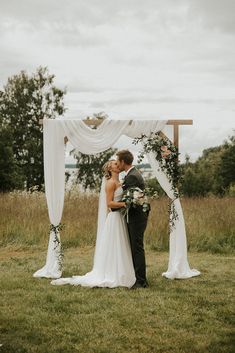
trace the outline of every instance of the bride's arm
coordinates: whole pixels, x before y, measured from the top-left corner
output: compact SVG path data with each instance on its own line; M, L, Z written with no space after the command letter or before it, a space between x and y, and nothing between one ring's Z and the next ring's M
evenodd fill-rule
M114 193L116 186L115 182L111 181L113 180L108 180L106 186L106 199L107 207L110 208L118 208L125 207L125 202L121 202L113 201L114 197Z

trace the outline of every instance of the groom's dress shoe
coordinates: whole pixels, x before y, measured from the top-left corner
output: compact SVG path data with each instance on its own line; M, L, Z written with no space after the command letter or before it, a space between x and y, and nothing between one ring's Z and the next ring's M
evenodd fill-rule
M136 282L130 289L133 290L140 288L147 288L149 286L147 282L143 283Z
M145 288L149 287L149 285L147 281L143 284L143 288Z

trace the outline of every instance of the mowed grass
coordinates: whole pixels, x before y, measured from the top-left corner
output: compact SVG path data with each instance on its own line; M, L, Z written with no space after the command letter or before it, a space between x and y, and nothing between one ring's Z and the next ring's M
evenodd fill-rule
M84 353L137 353L157 352L164 353L232 353L234 349L234 306L232 291L234 284L234 274L235 198L183 198L182 203L186 224L190 266L201 271L201 276L185 280L167 280L160 275L167 270L168 258L168 226L167 199L163 198L153 201L145 238L148 277L150 285L147 289L133 291L123 288L107 289L66 286L58 287L52 286L49 279L35 279L32 274L45 264L48 239L49 221L44 193L21 193L0 194L0 283L1 289L0 312L0 353ZM76 193L67 193L65 199L65 205L62 221L66 228L60 233L64 250L64 276L83 274L91 269L95 242L98 199L96 195L87 195Z
M79 286L52 286L49 279L37 279L32 277L34 271L41 267L45 259L45 252L34 249L20 250L10 246L0 249L1 269L0 273L1 293L0 325L1 341L0 353L70 353L81 352L114 353L121 352L128 353L145 352L178 353L234 353L234 333L232 284L234 260L234 256L203 253L189 253L190 266L201 270L201 276L185 280L167 280L160 275L167 269L168 253L147 250L147 270L150 288L133 291L123 288L108 289L94 288L83 288ZM72 248L65 250L65 267L64 276L85 273L91 269L94 248L90 247Z
M235 198L229 197L222 198L214 197L206 198L182 198L182 205L185 219L188 243L188 249L195 251L207 251L213 253L233 253L235 244ZM49 221L45 195L46 194L37 192L32 194L25 192L16 192L7 194L0 194L0 246L14 246L20 248L34 247L43 249L47 248L49 225ZM89 246L95 246L97 211L98 199L97 195L88 195L75 192L66 193L62 221L65 227L61 234L62 244L64 248ZM146 230L145 241L146 246L154 250L168 251L168 241L169 237L168 232L168 199L164 197L151 202L152 209L150 213L148 225Z

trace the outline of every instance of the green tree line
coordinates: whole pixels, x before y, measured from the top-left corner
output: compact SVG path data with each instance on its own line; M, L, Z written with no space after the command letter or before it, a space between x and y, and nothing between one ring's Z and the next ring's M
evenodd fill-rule
M235 194L235 136L232 136L220 146L205 149L202 154L195 163L191 163L189 158L186 158L186 163L182 165L182 193L188 196L206 196L209 194L221 195L228 194Z

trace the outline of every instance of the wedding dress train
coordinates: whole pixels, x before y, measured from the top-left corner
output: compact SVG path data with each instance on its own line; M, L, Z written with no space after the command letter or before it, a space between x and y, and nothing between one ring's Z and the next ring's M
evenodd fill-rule
M94 258L93 270L82 276L73 276L69 278L62 278L51 281L51 284L56 285L63 285L65 284L78 285L90 287L107 287L112 288L120 286L128 287L132 287L136 280L133 264L127 227L123 215L118 211L113 212L109 212L106 218L100 239L99 244L96 244L96 250ZM122 196L123 191L120 185L114 192L114 201L120 201Z

